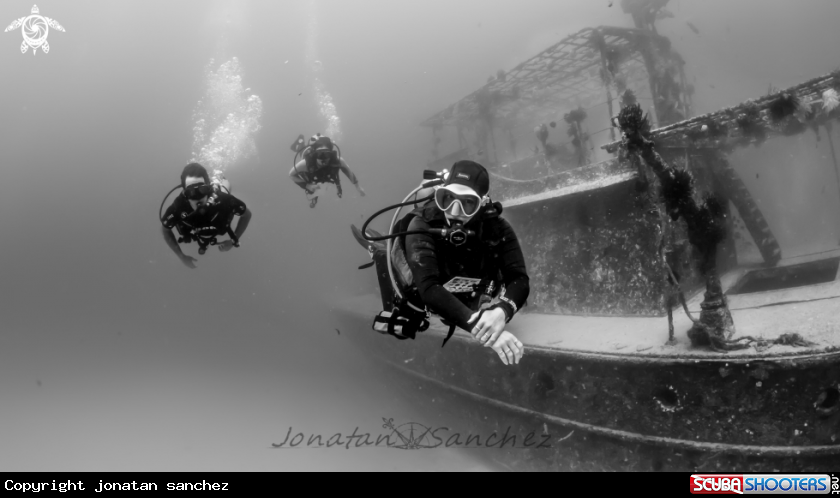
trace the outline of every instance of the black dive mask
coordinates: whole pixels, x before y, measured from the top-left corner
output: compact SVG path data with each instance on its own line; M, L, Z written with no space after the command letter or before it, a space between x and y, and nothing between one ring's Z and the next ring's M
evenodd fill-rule
M189 200L196 201L208 196L213 192L213 186L201 183L203 184L194 184L189 186L184 189L184 196Z
M333 152L329 150L317 150L313 155L317 163L325 165L330 163L333 158Z

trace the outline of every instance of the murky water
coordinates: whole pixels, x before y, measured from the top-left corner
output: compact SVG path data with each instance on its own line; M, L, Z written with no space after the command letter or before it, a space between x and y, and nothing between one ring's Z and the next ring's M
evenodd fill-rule
M46 326L7 330L0 341L0 376L2 384L0 467L9 470L121 470L204 471L208 470L263 471L286 470L489 470L494 468L466 452L442 448L411 451L388 448L343 446L357 427L358 433L387 434L382 418L403 422L426 422L405 394L389 383L384 370L374 366L325 323L271 323L279 317L262 316L246 303L229 300L226 306L249 315L193 316L186 320L162 320L146 323L120 323L118 316L90 328ZM324 442L339 433L342 444L332 448L272 448L286 441L288 432L323 435Z

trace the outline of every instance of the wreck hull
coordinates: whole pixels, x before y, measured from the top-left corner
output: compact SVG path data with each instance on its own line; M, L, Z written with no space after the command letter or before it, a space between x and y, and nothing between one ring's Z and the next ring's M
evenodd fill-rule
M834 444L840 436L840 393L836 390L840 379L840 353L769 355L652 355L587 352L527 344L527 354L517 367L503 367L494 353L473 343L467 335L456 334L443 350L440 346L445 330L438 323L415 341L398 341L370 330L376 298L364 299L355 299L336 310L336 317L357 345L401 374L402 379L418 389L418 401L428 407L431 399L442 419L455 416L479 425L482 431L503 433L509 426L512 434L525 434L542 426L553 438L551 449L500 448L494 456L505 465L522 470L662 470L685 471L829 471L840 466L840 446Z

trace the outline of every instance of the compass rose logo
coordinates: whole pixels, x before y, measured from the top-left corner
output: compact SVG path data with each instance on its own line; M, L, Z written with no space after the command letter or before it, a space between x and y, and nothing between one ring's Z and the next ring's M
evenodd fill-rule
M433 432L430 428L417 423L411 422L397 426L395 426L392 419L387 419L383 418L384 423L383 428L392 430L391 435L395 436L400 440L400 444L392 446L397 449L413 450L427 448L434 448L438 446L432 439Z
M59 23L52 19L39 15L39 9L37 5L33 5L30 16L20 18L12 22L4 31L7 32L20 28L22 33L23 39L21 46L21 52L25 54L30 47L33 49L33 55L36 55L39 46L46 55L50 49L47 39L50 28L63 32L66 30Z

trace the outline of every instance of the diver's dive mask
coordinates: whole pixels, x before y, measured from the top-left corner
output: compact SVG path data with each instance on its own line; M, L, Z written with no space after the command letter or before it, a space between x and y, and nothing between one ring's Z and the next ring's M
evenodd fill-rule
M332 158L333 154L332 150L322 149L315 151L313 155L317 162L329 162Z
M478 212L482 204L482 199L474 192L468 192L469 188L464 188L463 192L457 193L450 189L451 185L446 187L438 187L435 191L434 197L437 207L442 211L452 216L465 216L469 219ZM456 203L460 212L459 214L455 207Z
M188 200L195 201L201 200L203 198L208 196L213 193L213 186L202 183L188 185L184 190L183 194Z

